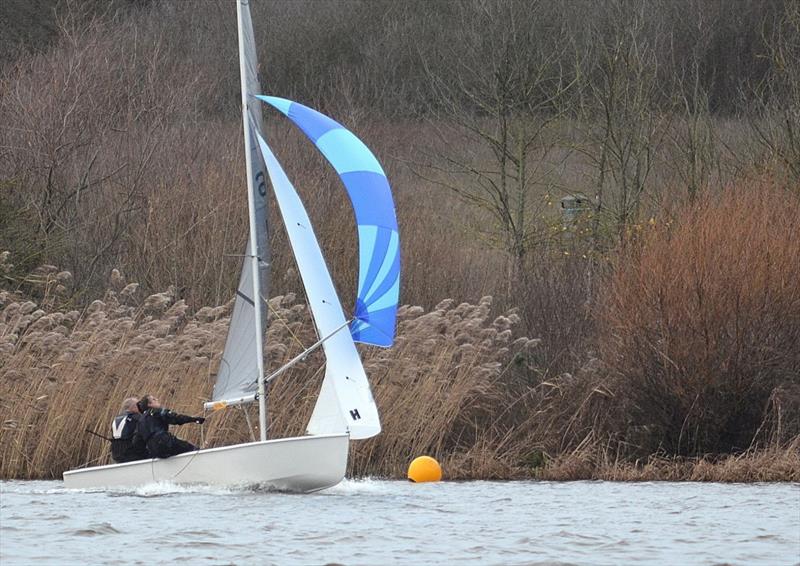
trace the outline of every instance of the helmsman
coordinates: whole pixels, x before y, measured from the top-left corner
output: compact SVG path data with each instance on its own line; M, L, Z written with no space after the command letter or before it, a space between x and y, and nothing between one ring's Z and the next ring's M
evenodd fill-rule
M159 399L152 395L145 395L138 401L138 407L142 414L137 427L137 435L144 442L151 457L158 458L164 458L187 452L199 450L196 446L175 436L169 432L169 425L180 425L188 423L194 423L201 424L205 421L205 417L196 417L178 414L162 406Z

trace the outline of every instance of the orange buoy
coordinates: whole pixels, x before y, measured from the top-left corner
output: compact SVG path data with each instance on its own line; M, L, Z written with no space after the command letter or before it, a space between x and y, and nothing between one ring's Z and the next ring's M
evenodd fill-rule
M419 483L426 482L436 482L441 480L442 476L442 471L440 465L434 458L427 456L421 456L414 459L409 466L407 476L410 481Z

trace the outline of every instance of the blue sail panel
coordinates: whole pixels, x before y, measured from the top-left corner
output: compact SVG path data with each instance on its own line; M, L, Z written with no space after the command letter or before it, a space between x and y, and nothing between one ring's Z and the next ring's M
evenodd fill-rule
M315 143L319 149L332 165L339 175L352 172L369 171L385 177L385 173L377 160L362 141L349 131L339 128L330 131L321 136Z
M379 346L391 346L394 338L400 285L400 242L395 210L388 180L382 167L368 147L354 134L330 118L301 104L282 98L260 95L256 97L284 114L306 134L337 172L351 200L358 228L359 248L359 276L354 318L349 328L354 340Z
M339 175L353 202L370 203L370 206L354 207L357 226L370 225L381 226L389 229L398 230L393 201L388 181L385 175L367 171L358 171Z

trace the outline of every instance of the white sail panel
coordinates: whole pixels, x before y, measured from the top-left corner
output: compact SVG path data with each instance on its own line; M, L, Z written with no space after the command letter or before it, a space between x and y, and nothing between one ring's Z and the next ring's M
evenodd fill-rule
M253 283L250 244L248 239L245 250L229 328L211 400L216 401L239 398L257 392L259 371L258 362L259 352L255 321L255 301L261 299L261 309L262 329L266 327L268 264L264 261L259 262L261 273L260 283L261 289L260 295L254 292ZM258 223L260 228L256 230L258 238L266 250L266 219ZM256 207L256 218L263 218L266 214L265 205ZM263 164L259 155L258 163Z
M246 161L251 177L248 187L250 197L253 201L252 230L255 235L256 255L258 259L261 306L261 330L266 329L270 252L268 242L268 207L267 175L257 142L257 136L263 136L262 112L261 104L253 97L261 92L255 41L248 0L240 0L239 4L241 44L241 80L243 105L246 109L245 128L246 139L249 150Z
M243 113L243 130L245 138L245 150L250 232L246 247L231 321L212 397L213 402L237 398L258 392L259 375L263 377L263 331L266 327L269 272L269 257L267 216L267 195L266 174L256 138L262 130L261 105L252 97L260 91L253 29L247 0L240 0L237 6L239 29L240 65ZM260 415L261 430L265 429L264 401L262 397ZM258 289L254 289L255 278Z
M316 435L325 434L332 432L345 432L349 430L347 422L343 415L340 402L336 393L336 389L333 378L328 376L328 372L331 367L328 361L326 372L312 416L307 427L308 434Z
M243 81L248 97L248 108L258 131L262 136L262 115L260 103L250 104L249 98L262 93L259 76L257 55L253 27L249 7L249 0L239 0L240 8L240 29L242 50L241 55L241 69Z
M353 439L369 438L379 433L381 429L378 413L361 360L350 333L346 328L345 316L309 218L297 193L276 158L260 135L258 142L266 165L304 285L315 324L321 338L327 338L323 345L327 363L321 392L308 426L308 433L313 434L348 432Z
M248 243L245 253L239 282L224 351L217 373L217 378L212 397L214 401L236 398L256 392L257 387L258 373L255 325L255 316L254 301L256 297L253 290L251 265L249 260L250 248Z

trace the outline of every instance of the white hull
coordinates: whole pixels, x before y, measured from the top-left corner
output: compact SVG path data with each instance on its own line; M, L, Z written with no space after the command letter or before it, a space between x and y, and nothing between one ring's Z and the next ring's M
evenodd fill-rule
M278 439L200 450L162 459L153 459L67 471L62 474L66 488L133 487L155 482L170 482L179 484L252 485L285 491L312 492L336 485L345 477L350 437L346 433Z

